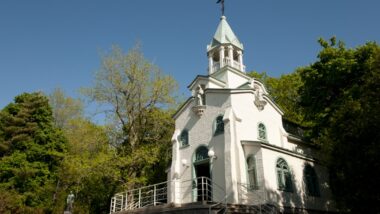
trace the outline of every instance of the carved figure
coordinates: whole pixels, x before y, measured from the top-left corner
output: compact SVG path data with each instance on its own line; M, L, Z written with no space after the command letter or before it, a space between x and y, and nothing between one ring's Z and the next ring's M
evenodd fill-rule
M255 99L254 103L257 107L259 111L263 110L265 106L268 103L263 99L261 90L260 90L259 86L255 85L254 87L255 95Z
M197 92L196 96L197 100L197 105L202 106L203 104L203 95L204 93L202 88L199 84L197 87Z

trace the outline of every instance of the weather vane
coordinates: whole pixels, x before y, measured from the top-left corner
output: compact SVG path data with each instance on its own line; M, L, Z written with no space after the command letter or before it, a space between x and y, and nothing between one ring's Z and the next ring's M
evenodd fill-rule
M222 16L224 16L224 1L226 0L219 0L216 2L217 4L221 3L221 6Z

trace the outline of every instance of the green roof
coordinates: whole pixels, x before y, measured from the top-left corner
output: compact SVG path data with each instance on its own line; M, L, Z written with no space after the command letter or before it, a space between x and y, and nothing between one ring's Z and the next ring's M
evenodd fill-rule
M212 49L222 44L231 44L242 50L243 50L243 45L238 39L232 30L230 26L226 20L226 16L222 16L219 24L217 29L215 33L212 41L210 47Z

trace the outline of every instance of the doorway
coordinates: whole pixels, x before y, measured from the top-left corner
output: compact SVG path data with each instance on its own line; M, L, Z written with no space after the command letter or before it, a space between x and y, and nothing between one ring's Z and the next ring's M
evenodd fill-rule
M211 201L212 199L212 185L211 178L210 165L210 161L208 155L208 148L204 146L201 146L196 150L194 164L195 179L193 181L193 188L194 192L196 195L196 201Z

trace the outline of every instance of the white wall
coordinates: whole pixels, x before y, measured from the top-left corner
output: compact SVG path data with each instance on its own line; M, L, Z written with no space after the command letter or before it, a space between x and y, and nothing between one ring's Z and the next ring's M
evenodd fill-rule
M334 205L331 200L331 194L327 184L328 180L328 176L325 168L313 161L302 159L298 157L264 148L262 149L263 161L263 165L266 188L268 192L269 199L281 206L289 206L301 208L329 210L334 210ZM279 158L283 158L287 163L290 168L292 174L293 192L291 193L278 190L278 185L276 171L276 163ZM314 167L319 181L320 197L308 196L305 191L305 187L303 174L303 170L306 163L308 163Z
M269 101L261 112L254 103L255 97L252 90L238 90L232 91L224 90L222 91L207 91L206 96L206 107L202 116L196 115L192 110L195 101L187 106L176 119L176 129L177 133L185 129L189 130L189 146L177 149L178 153L174 152L177 147L173 144L173 151L178 157L172 164L177 164L179 179L183 182L180 186L180 196L179 203L188 203L194 200L192 192L191 182L187 182L194 178L193 156L196 149L202 145L214 150L217 157L213 162L211 171L213 182L229 191L235 191L233 197L242 203L244 202L238 196L238 189L233 186L239 183L247 183L246 160L248 154L255 154L256 158L258 183L260 187L259 191L267 191L270 199L282 206L292 206L302 208L329 210L334 208L334 204L328 200L331 196L329 188L327 184L328 176L325 168L315 163L313 159L308 158L307 155L315 155L312 149L305 145L293 140L284 140L281 113ZM292 171L294 192L290 193L277 190L276 161L280 157L287 161ZM310 197L305 194L303 179L303 168L307 162L315 166L320 183L321 197ZM227 120L224 134L214 136L213 125L215 118L219 115L223 115L227 112L231 114ZM266 127L267 135L266 145L271 145L275 149L263 148L258 137L258 125L261 121ZM245 141L256 142L258 146L244 147L240 144ZM182 160L187 161L187 166L182 165ZM175 173L172 166L171 175Z

